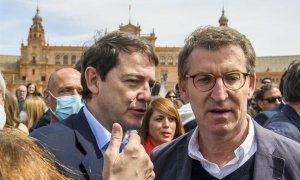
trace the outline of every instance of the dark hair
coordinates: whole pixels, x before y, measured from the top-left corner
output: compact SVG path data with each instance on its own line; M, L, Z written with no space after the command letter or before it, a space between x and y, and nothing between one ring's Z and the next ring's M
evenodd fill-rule
M254 72L256 57L255 52L250 42L246 37L246 36L240 33L236 30L229 27L224 27L204 26L206 27L201 27L197 29L188 36L185 40L185 44L182 50L180 51L178 59L178 73L179 81L185 79L185 76L188 70L188 64L187 60L189 56L194 49L199 47L204 48L210 50L217 50L223 47L231 45L237 45L241 47L245 55L247 61L246 62L247 69L252 75Z
M28 93L28 89L30 85L34 85L35 89L35 90L32 95L34 96L38 96L42 97L42 94L39 92L36 84L31 82L32 83L28 83L26 86L27 90L27 96L31 95Z
M279 88L280 91L283 96L283 89L284 79L287 72L286 70L282 75L280 79Z
M162 85L158 82L157 81L154 85L154 87L153 87L151 92L151 96L155 96L159 95L160 90L161 86Z
M149 61L152 61L157 67L158 63L158 59L151 44L147 41L139 37L132 34L120 32L119 31L115 31L107 34L96 41L94 45L93 45L85 51L80 60L81 64L81 83L83 88L82 95L82 99L86 100L91 98L91 92L88 88L85 79L85 70L89 67L94 67L102 80L105 81L107 75L110 70L116 66L119 60L119 53L122 52L129 53L138 52L146 54L149 58Z
M165 96L165 98L169 98L170 94L173 93L176 97L177 99L178 97L178 95L176 91L175 90L171 90L167 92Z
M259 91L257 92L256 97L257 100L262 100L260 101L264 100L264 96L265 92L270 90L274 88L278 88L278 85L273 83L268 83L260 87Z
M298 59L297 61L293 61L289 66L286 74L284 78L283 90L283 94L284 98L287 102L300 102L300 89L299 91L300 85L300 62Z

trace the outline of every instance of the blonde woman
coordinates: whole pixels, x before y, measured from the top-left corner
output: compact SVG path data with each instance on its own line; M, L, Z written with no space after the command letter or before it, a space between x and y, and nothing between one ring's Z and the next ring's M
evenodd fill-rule
M27 116L26 120L25 122L29 130L40 118L41 118L47 109L46 105L43 99L38 96L31 96L27 97L24 103L24 111Z
M0 145L0 179L7 180L14 180L18 179L25 180L53 180L51 179L60 180L68 180L65 176L60 174L56 168L57 166L64 169L70 173L75 173L60 164L52 159L53 155L46 153L35 144L33 139L20 131L14 128L5 128L2 130L0 130Z
M152 101L149 106L143 120L142 126L139 131L139 134L141 138L141 142L144 147L146 151L149 155L154 148L159 145L172 140L178 137L184 133L181 118L178 112L177 107L172 101L166 98L161 97Z
M26 133L26 134L30 134L29 133L28 129L26 125L20 122L19 115L19 110L18 103L16 97L11 94L10 92L6 91L5 96L4 105L6 117L6 122L5 127L12 127L17 128Z

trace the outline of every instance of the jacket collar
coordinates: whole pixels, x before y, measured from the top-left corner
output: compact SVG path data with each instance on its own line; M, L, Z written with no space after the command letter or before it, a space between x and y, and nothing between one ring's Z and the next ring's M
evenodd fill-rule
M177 144L176 153L175 153L177 161L175 161L180 163L176 163L176 179L180 180L185 179L191 179L192 162L192 158L189 157L188 152L188 145L194 130L193 130L189 132L184 136L183 137L182 142L184 143L179 143Z
M277 140L275 140L271 133L272 133L262 127L256 122L252 119L254 125L255 137L257 141L257 150L255 160L254 170L253 175L253 179L261 179L261 177L271 177L275 179L281 179L283 176L285 165L285 160L279 155L277 147L278 147ZM192 163L192 159L188 155L188 144L193 132L193 130L184 136L183 143L177 144L176 155L177 162L181 163L176 163L177 169L176 174L176 179L180 180L181 179L190 179L191 175Z
M82 161L83 168L84 168L89 177L89 179L94 179L101 180L102 178L102 172L104 159L102 154L97 145L96 140L93 134L85 116L83 111L83 107L78 113L74 119L73 127L78 144L83 151L83 154L85 154L85 156Z
M257 150L255 160L253 179L261 179L261 177L271 177L274 179L281 179L283 176L285 164L285 160L279 155L277 147L279 146L277 141L272 134L273 133L269 131L260 126L259 124L254 121L253 120L254 124L255 134L257 141Z

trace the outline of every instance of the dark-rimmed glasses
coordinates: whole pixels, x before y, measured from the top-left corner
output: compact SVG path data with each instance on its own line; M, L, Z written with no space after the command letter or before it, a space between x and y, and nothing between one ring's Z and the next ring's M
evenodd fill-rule
M277 98L280 103L282 101L282 97L280 96L274 96L276 97L271 97L263 99L263 100L268 102L270 104L274 104L276 102Z
M250 75L250 73L236 72L229 72L221 76L215 76L212 74L200 73L193 75L188 75L184 76L187 78L191 78L193 79L193 83L196 89L201 90L199 91L205 92L211 90L215 86L217 78L221 78L225 87L230 90L237 90L244 86L244 85L246 81L246 77Z

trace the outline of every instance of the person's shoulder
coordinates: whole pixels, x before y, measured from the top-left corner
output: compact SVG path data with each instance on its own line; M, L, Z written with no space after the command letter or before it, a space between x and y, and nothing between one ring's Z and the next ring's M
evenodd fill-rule
M274 132L268 129L267 129L260 126L258 127L256 127L258 142L259 144L263 144L263 147L267 148L271 148L269 147L272 146L284 153L291 153L293 152L299 154L300 144L294 140L293 140L282 135Z
M72 125L74 120L73 116L70 116L69 118L62 121L56 123L52 123L46 126L41 127L37 129L34 129L30 134L30 136L40 140L43 139L47 139L52 138L61 137L73 131Z
M289 119L284 112L280 112L273 115L273 116L268 119L264 126L264 127L268 129L281 128L285 127L290 125L292 123L289 120Z

